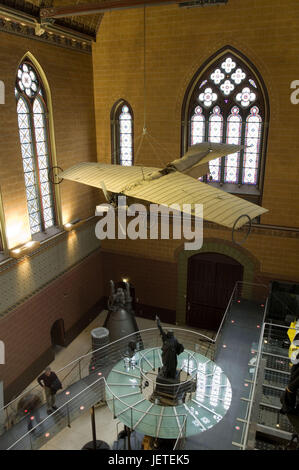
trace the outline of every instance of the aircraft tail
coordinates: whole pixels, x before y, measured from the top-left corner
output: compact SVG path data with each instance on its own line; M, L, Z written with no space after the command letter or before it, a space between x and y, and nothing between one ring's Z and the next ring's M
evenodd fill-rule
M209 169L208 163L212 160L240 151L245 146L222 143L203 142L198 144L191 146L182 158L175 160L167 165L170 167L174 167L178 171L197 179L202 176L208 173Z

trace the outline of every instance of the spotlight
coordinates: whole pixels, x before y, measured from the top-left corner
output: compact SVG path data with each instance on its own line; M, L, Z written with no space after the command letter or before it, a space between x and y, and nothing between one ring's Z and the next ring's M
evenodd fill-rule
M85 219L83 219L77 218L65 224L64 225L63 227L65 231L71 231L78 228L81 225L85 222Z
M26 255L29 254L35 250L40 246L40 242L31 240L24 244L14 248L9 251L9 257L17 259Z

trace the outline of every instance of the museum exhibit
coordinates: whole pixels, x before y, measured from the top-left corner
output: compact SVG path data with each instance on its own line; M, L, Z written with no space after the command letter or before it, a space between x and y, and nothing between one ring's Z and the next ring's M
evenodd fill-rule
M21 451L98 450L112 459L108 464L150 464L150 454L165 458L160 463L185 463L166 459L183 458L195 451L250 451L299 450L299 373L299 206L298 202L299 152L299 0L2 0L0 9L0 449ZM136 451L136 461L125 460Z

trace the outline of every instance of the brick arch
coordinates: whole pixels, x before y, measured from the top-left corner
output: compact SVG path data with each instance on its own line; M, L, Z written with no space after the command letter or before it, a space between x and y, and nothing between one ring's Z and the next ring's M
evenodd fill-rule
M177 291L176 314L176 319L177 323L185 323L186 317L187 278L188 274L188 262L189 258L197 254L211 252L222 254L233 258L243 266L243 281L245 282L252 283L256 275L260 270L260 263L247 249L228 241L215 238L207 238L204 242L202 248L199 250L194 251L190 250L184 250L182 245L175 250L175 257L177 261L177 271L178 275L177 280Z

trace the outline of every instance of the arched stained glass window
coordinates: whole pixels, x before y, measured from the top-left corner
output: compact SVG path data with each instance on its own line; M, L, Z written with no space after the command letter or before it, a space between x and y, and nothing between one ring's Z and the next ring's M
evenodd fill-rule
M112 157L112 163L121 164L119 165L129 166L133 165L134 158L133 145L133 113L129 104L123 100L119 100L113 107L111 113L111 135Z
M222 142L223 134L223 117L219 106L215 106L209 118L209 129L208 138L209 142L220 143ZM211 161L209 165L211 175L214 181L220 182L221 159L216 159Z
M49 179L49 170L51 167L51 160L48 133L47 115L48 111L42 82L36 70L30 61L26 60L18 67L15 92L17 103L17 108L19 133L23 163L25 185L30 228L32 235L42 232L55 225L56 221L54 195L52 184Z
M242 125L242 119L239 113L239 109L236 105L231 109L231 113L227 119L226 133L227 137L227 143L230 144L240 145L241 141ZM240 164L240 159L239 152L229 155L225 158L224 169L224 181L228 183L235 183L238 178L238 171Z
M257 175L259 166L259 160L261 140L262 120L261 116L259 114L259 108L255 106L251 108L250 113L246 120L245 135L244 165L243 178L243 183L254 184L257 179Z
M185 94L182 112L182 154L186 152L189 146L205 141L244 145L244 150L220 159L214 160L209 163L209 174L200 180L219 186L229 191L260 195L262 186L264 158L269 117L269 110L267 93L262 79L256 69L242 54L230 47L227 47L220 51L208 61L206 61L194 77Z
M204 141L205 133L205 118L202 113L202 108L199 106L197 106L194 111L194 113L192 117L191 118L191 145L196 145L194 144L200 143Z

